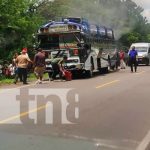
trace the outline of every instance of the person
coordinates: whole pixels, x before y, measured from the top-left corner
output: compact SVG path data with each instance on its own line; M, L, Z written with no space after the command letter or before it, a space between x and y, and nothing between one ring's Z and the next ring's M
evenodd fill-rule
M62 74L63 70L62 72L63 68L63 64L67 61L67 56L66 55L62 57L64 58L54 58L51 63L52 65L53 72L51 77L51 81L54 81L52 80L56 79L56 75L60 74L59 75L61 79L62 78Z
M118 50L117 49L115 50L116 56L116 70L119 69L120 65L120 58Z
M16 62L17 56L18 58L18 53L15 53L13 57L12 63L14 67L14 83L15 85L18 81L19 76L18 75L18 68ZM22 78L20 78L20 82L22 82Z
M34 63L35 67L34 72L37 78L36 84L41 84L42 82L43 76L45 69L45 55L42 49L40 48L39 47L38 52L34 57Z
M133 46L130 51L129 54L129 61L131 69L132 74L133 72L133 64L134 66L135 73L137 70L137 63L136 58L138 53L137 52L135 49L135 47Z
M24 51L26 56L29 57L28 53L28 49L25 47L21 49L23 50L21 51Z
M120 65L121 69L125 69L125 64L124 60L125 58L125 54L123 50L121 50L119 54L120 58Z
M22 53L16 58L16 62L18 69L18 73L19 79L20 77L23 81L23 84L28 84L27 81L27 67L29 62L32 63L32 62L29 57L28 57L26 53L27 51L24 49L22 49Z

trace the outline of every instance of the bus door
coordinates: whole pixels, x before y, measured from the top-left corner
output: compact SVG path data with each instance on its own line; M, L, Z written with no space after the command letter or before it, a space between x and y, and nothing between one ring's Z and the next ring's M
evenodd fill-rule
M91 46L88 44L84 44L83 46L79 48L79 54L80 62L83 63L86 61L91 51L91 47L90 49Z

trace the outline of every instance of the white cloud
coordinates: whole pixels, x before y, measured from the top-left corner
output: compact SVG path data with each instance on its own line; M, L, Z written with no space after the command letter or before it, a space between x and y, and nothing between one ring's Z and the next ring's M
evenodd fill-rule
M150 9L145 9L143 13L143 16L146 16L150 23Z
M148 0L132 0L135 2L140 6L143 8L144 8L143 16L147 17L147 18L149 21L150 23L150 1Z
M144 8L148 8L150 5L150 1L148 0L132 0L134 1L139 5L143 6Z

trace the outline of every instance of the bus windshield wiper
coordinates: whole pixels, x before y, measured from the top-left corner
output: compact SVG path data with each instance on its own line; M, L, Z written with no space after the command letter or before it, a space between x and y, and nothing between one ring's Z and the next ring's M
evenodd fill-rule
M74 34L76 33L72 33L78 42L79 44L80 42L79 38Z

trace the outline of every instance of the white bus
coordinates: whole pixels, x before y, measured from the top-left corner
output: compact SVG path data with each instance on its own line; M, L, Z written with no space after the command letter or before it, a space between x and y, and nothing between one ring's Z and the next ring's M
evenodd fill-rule
M66 65L66 69L71 71L73 75L74 74L84 74L90 77L92 77L93 73L96 72L103 70L108 70L108 68L114 68L116 65L116 47L114 37L113 30L102 26L95 25L91 25L85 20L81 18L68 18L60 22L50 22L42 26L38 31L37 36L39 44L38 47L44 49L47 54L47 58L49 59L46 60L47 66L47 70L51 70L51 65L50 63L52 59L60 57L63 57L63 55L67 55L68 57L68 61Z

